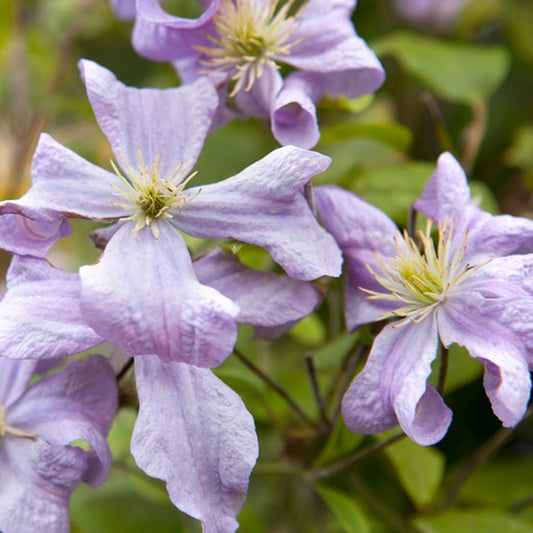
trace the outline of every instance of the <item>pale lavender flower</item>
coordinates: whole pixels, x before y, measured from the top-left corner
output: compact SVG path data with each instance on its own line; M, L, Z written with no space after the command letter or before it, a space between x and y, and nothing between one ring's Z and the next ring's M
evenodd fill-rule
M414 23L419 24L433 25L441 29L445 29L452 25L452 24L459 14L468 0L395 0L396 10L406 19Z
M202 0L204 11L198 19L181 18L166 13L161 7L158 0L139 0L132 44L140 54L155 60L174 61L184 83L188 83L203 75L209 75L216 83L228 88L243 114L269 119L274 137L283 145L290 144L304 148L311 148L318 142L320 134L318 128L315 104L324 96L355 98L375 91L384 81L384 72L376 56L356 33L350 18L356 4L356 0L308 0L297 10L294 1L264 0ZM281 65L288 65L291 72L284 78L281 73Z
M349 192L333 187L322 187L316 190L317 205L326 226L336 238L344 252L347 275L346 296L347 325L351 330L364 323L389 318L400 319L385 326L375 339L365 368L353 381L343 400L343 413L347 426L355 432L368 433L384 431L399 423L407 435L420 444L432 444L443 437L451 420L451 413L434 387L427 382L440 340L447 347L454 343L466 347L471 356L485 364L484 386L494 412L506 427L512 427L520 421L526 409L530 393L529 367L533 361L533 253L533 221L509 216L493 216L481 210L472 202L464 173L451 154L442 154L432 178L415 207L434 221L438 228L438 242L435 248L429 228L417 236L422 248L407 234L400 234L395 225L386 215Z
M235 319L239 308L217 291L198 282L184 240L175 227L195 237L232 239L263 246L292 277L307 280L340 273L341 255L332 237L318 225L306 201L303 188L313 176L326 168L331 160L320 154L290 147L277 150L235 176L215 184L184 189L194 174L192 170L210 126L218 101L213 85L205 77L190 86L165 90L129 88L118 82L112 73L90 61L81 61L81 68L90 101L100 126L108 138L121 168L112 173L94 166L45 135L41 136L32 164L33 186L20 200L3 202L0 206L0 227L4 219L23 228L28 220L46 236L35 246L33 233L19 232L4 246L12 251L41 256L61 234L57 230L63 220L72 217L119 223L105 232L110 238L100 261L96 265L81 267L82 309L85 319L99 335L123 347L130 355L157 354L162 358L208 367L219 364L230 352L236 339Z
M249 477L257 457L258 447L253 420L238 395L207 369L176 362L166 362L153 355L135 356L135 373L140 407L131 445L137 463L148 475L165 480L171 500L181 510L202 521L206 532L232 533L237 527L236 517L245 498ZM81 281L78 275L62 273L42 259L27 257L15 257L8 273L8 291L0 306L0 349L6 348L8 356L21 357L24 349L28 350L26 357L48 357L41 344L52 341L55 354L69 355L74 351L87 349L102 338L91 333L80 310ZM201 282L213 287L240 305L236 321L263 327L281 326L300 319L311 312L322 298L321 292L311 284L280 275L255 271L243 265L228 252L213 250L193 263L196 273ZM25 335L16 335L16 322L23 325ZM0 399L2 388L0 375Z
M107 361L102 356L92 356L84 360L72 362L66 369L44 377L30 387L30 382L36 371L38 361L17 361L0 356L0 529L6 533L66 533L70 532L69 501L72 492L81 480L95 487L101 484L107 477L111 460L106 438L117 407L117 390L115 377ZM88 451L70 444L77 440L85 441L91 446Z

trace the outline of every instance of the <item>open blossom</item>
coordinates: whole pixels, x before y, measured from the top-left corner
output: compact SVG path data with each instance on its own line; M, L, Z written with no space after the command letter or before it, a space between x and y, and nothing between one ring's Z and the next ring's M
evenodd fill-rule
M181 510L202 521L205 532L232 533L238 526L236 517L245 499L249 477L258 455L258 443L253 419L238 395L207 369L172 361L164 361L156 355L135 356L135 373L139 403L139 413L132 438L131 449L138 466L149 475L165 481L172 502ZM8 356L16 358L29 357L50 360L44 346L51 343L54 357L87 349L104 339L92 332L81 312L81 281L78 275L59 271L43 259L25 256L15 256L8 272L8 290L0 306L0 351L5 349ZM311 313L321 299L321 292L311 284L280 275L255 271L243 265L228 252L213 250L193 263L196 273L201 282L216 289L239 305L238 322L269 328L296 321ZM21 361L20 364L40 364L44 361ZM0 376L0 403L2 396L2 381ZM52 528L43 532L62 531ZM17 334L23 328L24 335Z
M66 369L42 378L37 383L29 385L37 370L38 361L17 361L0 356L0 529L6 533L66 533L70 532L69 501L72 491L82 481L96 487L106 479L112 459L105 439L116 411L118 397L115 377L110 366L102 356L92 356L84 360L72 362ZM89 451L69 444L79 440L85 441L91 446Z
M81 268L81 306L85 321L102 337L121 346L131 355L156 354L163 358L208 367L218 365L231 351L236 338L235 318L239 308L219 292L198 282L185 241L175 227L194 237L232 239L263 246L292 277L307 280L326 275L339 276L341 255L332 237L318 224L309 208L304 193L304 184L329 165L329 157L289 146L275 151L237 175L218 183L201 187L185 187L196 173L192 170L209 129L219 100L211 83L204 78L187 87L164 90L129 88L118 82L112 73L90 61L81 61L81 68L90 101L100 126L109 139L118 163L112 173L96 167L62 146L46 134L41 136L32 164L33 186L20 200L2 202L0 206L0 226L18 228L11 238L5 234L3 245L13 252L42 256L63 233L63 221L72 217L118 223L106 231L109 241L99 263Z
M325 224L343 249L347 273L346 298L347 325L351 329L373 320L394 319L376 337L365 368L353 381L343 400L343 413L347 426L355 432L368 433L384 431L398 424L416 442L426 445L436 442L445 436L452 414L434 387L427 382L438 349L439 337L445 348L454 343L465 347L472 356L485 364L484 385L494 412L506 427L512 427L520 421L526 409L530 393L529 368L533 366L533 281L533 221L507 216L493 216L483 211L472 202L464 173L451 154L443 154L429 183L415 207L429 217L437 227L438 235L436 246L432 238L430 224L414 238L398 231L395 225L386 215L349 192L333 187L321 187L316 192L317 205Z
M197 20L173 16L164 11L157 0L139 0L136 5L137 11L132 43L140 54L155 60L174 61L183 82L188 83L206 74L218 84L228 88L230 98L235 97L236 104L244 114L264 118L270 121L273 134L280 144L290 144L304 148L311 148L318 142L319 136L315 105L325 94L336 97L356 98L376 90L383 82L384 72L375 55L356 34L351 21L351 16L356 4L355 0L308 0L297 6L295 1L281 2L277 0L213 0L201 2L205 10ZM281 72L288 66L290 73L284 77Z

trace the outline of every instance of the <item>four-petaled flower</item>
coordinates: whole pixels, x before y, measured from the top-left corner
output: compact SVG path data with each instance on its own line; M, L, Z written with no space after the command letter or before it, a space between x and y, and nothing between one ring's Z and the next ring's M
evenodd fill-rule
M443 437L451 420L451 413L434 387L427 382L438 347L438 338L447 347L454 343L466 347L471 355L485 365L484 386L495 413L507 428L520 422L526 408L530 393L529 368L532 362L533 336L530 325L533 314L533 255L526 252L533 251L533 221L507 216L494 217L481 210L471 201L465 175L458 163L450 154L443 154L427 187L415 206L438 226L438 242L435 248L429 226L415 237L399 233L394 223L383 213L347 191L332 186L316 189L317 206L326 227L336 238L344 253L347 275L345 295L347 326L352 330L361 324L388 318L400 318L385 326L375 339L364 369L353 381L343 400L343 413L347 426L355 432L368 433L384 431L398 424L416 442L426 445L434 443Z

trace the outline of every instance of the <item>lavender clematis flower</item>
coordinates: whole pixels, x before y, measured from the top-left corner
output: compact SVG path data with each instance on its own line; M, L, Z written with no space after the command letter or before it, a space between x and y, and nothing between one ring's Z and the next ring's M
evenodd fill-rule
M533 221L506 216L494 217L480 210L471 200L464 173L455 159L448 153L439 158L437 168L416 207L437 223L439 235L436 248L430 234L430 226L418 235L422 250L408 234L400 234L387 216L350 193L335 187L323 187L316 190L317 205L326 226L336 238L344 252L347 269L346 303L347 322L350 330L365 322L396 317L400 319L385 326L376 338L364 369L353 381L343 400L343 412L347 426L355 432L370 433L386 430L398 424L416 442L428 446L444 437L451 419L451 413L434 387L427 383L431 363L436 356L439 337L445 347L455 343L467 348L471 356L485 364L484 386L494 412L506 427L512 427L520 421L526 409L530 393L529 366L532 360L533 268Z
M445 29L450 27L461 11L468 0L396 0L395 4L396 8L400 15L409 21L418 24L433 25L441 29Z
M230 353L236 338L235 316L239 313L237 306L217 291L198 282L184 241L174 226L195 237L235 239L265 247L291 276L308 280L324 275L339 275L341 255L332 237L319 226L308 207L303 191L305 184L330 164L327 157L292 147L277 150L239 174L216 184L184 189L194 174L188 173L197 158L218 104L214 88L205 77L188 87L166 90L126 88L107 70L90 61L81 61L81 70L97 120L110 142L121 167L114 174L94 166L60 145L47 135L41 137L34 158L32 169L34 184L21 200L2 202L0 213L46 226L70 217L119 222L98 264L81 268L82 312L86 321L99 335L123 347L130 355L157 354L164 359L185 362L204 367L216 366ZM32 247L31 235L25 240L19 235L11 250L23 243L27 253L42 254L42 246ZM50 242L59 237L58 233L49 235Z
M28 385L36 370L37 361L17 361L0 357L0 529L6 533L66 533L71 530L68 509L70 495L78 483L83 481L95 487L106 479L111 461L110 453L105 439L117 407L117 391L115 377L107 361L98 355L71 363L66 369L43 378L33 385ZM92 448L88 451L68 445L77 440L87 441Z
M383 82L384 72L376 57L363 40L356 35L350 18L356 4L355 0L307 0L297 11L292 0L282 3L278 0L203 0L204 13L197 19L192 20L169 15L161 7L158 0L138 0L136 22L133 34L133 45L140 54L155 60L174 61L183 81L187 83L207 73L217 84L230 84L230 97L236 97L237 106L246 114L270 120L275 138L282 144L290 144L304 148L312 148L319 140L315 104L325 94L336 97L356 98L376 90ZM284 79L280 72L280 64L289 65L293 71Z

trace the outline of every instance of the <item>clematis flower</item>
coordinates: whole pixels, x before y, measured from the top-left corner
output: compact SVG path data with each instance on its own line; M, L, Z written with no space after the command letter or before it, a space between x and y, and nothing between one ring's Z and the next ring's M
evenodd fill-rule
M202 521L206 532L231 533L238 527L236 517L245 499L250 474L258 455L258 446L253 419L238 395L207 369L172 361L163 361L154 354L135 357L135 373L139 402L139 412L131 442L132 452L139 467L149 475L166 481L170 498L179 509ZM0 350L5 348L9 357L21 357L25 348L28 354L42 359L49 357L42 348L43 343L53 343L54 354L68 355L86 349L103 339L91 331L80 310L81 281L78 275L58 271L44 259L15 256L8 272L8 291L0 305ZM264 327L281 326L300 319L311 312L322 298L321 292L311 284L280 275L255 271L243 265L228 252L213 250L193 263L200 282L213 287L240 305L237 321ZM25 335L16 335L16 323L23 325ZM31 364L49 363L49 358ZM0 375L0 400L2 388Z
M533 221L507 216L495 217L481 210L472 202L464 173L451 154L443 154L429 183L415 206L437 225L438 239L435 247L431 234L431 224L417 235L419 242L405 233L401 234L386 215L349 192L333 187L322 187L316 190L317 205L325 225L336 238L344 253L347 273L346 298L347 325L350 329L375 320L398 319L386 325L376 337L364 369L353 381L343 400L343 414L348 427L358 433L380 432L399 424L410 438L422 445L434 444L444 436L451 420L451 412L433 386L427 382L440 340L446 348L455 343L465 347L472 356L485 364L484 385L494 412L506 427L512 427L520 421L526 409L530 393L529 366L532 362L533 270Z
M0 213L23 228L28 220L46 236L35 246L33 233L18 233L5 247L16 252L22 247L25 254L40 255L62 234L57 229L63 220L74 217L118 223L105 232L110 238L102 257L96 265L81 267L81 310L87 323L102 337L121 346L131 355L156 354L166 360L174 360L206 367L218 365L232 350L236 337L235 319L239 308L217 291L198 282L184 240L176 228L195 237L233 239L265 247L292 277L308 280L324 275L338 276L340 272L341 254L332 237L318 225L304 197L304 185L329 165L329 157L292 147L279 149L234 177L212 185L185 188L195 173L191 171L210 127L218 102L213 85L205 77L190 86L166 90L128 88L118 82L112 73L90 61L81 61L81 70L90 101L100 126L109 139L120 167L114 165L115 173L98 168L62 146L47 135L41 136L32 165L33 185L22 199L1 203Z
M229 87L229 96L234 97L238 107L244 114L270 120L273 136L283 145L290 144L304 148L312 148L318 141L320 136L317 122L315 105L325 94L336 97L356 98L375 91L384 81L384 72L376 57L354 30L351 17L356 4L355 0L308 0L297 9L293 0L282 2L278 0L202 0L203 14L197 19L180 18L166 13L161 7L158 0L139 0L133 36L133 45L140 54L152 59L163 61L174 61L184 83L188 83L206 74L224 88L221 94ZM288 66L289 74L285 77L280 73L283 66Z
M111 456L105 439L117 408L117 391L115 377L107 361L98 355L72 362L66 369L44 377L30 387L30 382L36 371L38 361L17 361L0 356L0 529L6 533L66 533L70 531L69 500L72 492L81 480L95 487L106 479L111 461ZM86 441L91 447L89 452L70 444L78 440Z

